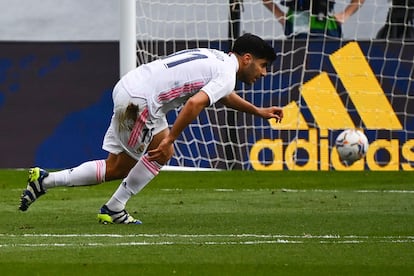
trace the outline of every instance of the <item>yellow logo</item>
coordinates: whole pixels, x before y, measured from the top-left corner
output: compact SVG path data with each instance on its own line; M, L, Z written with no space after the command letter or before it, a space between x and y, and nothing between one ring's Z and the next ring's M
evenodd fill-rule
M283 157L283 141L279 139L274 140L264 139L257 142L251 149L250 157L253 167L258 170L283 170L283 159L288 169L299 170L329 170L330 163L337 170L364 170L364 160L359 161L350 167L345 167L340 163L335 148L329 153L328 130L351 128L356 127L327 73L323 72L301 86L301 94L314 119L319 131L319 137L316 128L310 128L295 101L284 107L284 118L281 124L277 123L273 120L269 120L271 127L277 130L307 130L309 134L308 140L297 139L289 144L286 148ZM351 42L328 57L347 91L348 95L366 128L373 129L402 130L403 128L359 46L356 42ZM384 140L378 139L371 143L366 159L371 170L399 170L399 145L398 140ZM390 152L390 162L385 166L379 166L375 160L375 154L378 149L384 149ZM259 153L264 148L271 149L275 161L269 165L262 165L259 160ZM309 160L305 165L299 166L294 161L297 148L302 148L308 152ZM407 160L414 160L414 153L410 150L413 143L409 140L402 148L402 153ZM412 169L410 164L402 164L403 169Z

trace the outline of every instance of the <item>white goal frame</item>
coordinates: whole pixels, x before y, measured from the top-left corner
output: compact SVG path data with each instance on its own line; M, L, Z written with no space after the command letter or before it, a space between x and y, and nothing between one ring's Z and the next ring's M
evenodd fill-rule
M120 0L120 38L119 42L120 71L120 76L125 75L129 71L135 68L137 63L136 48L136 0Z

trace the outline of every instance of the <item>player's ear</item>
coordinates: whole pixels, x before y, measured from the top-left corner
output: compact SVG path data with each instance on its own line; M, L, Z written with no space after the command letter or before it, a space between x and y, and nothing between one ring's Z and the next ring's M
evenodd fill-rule
M242 55L242 61L244 65L247 65L251 63L253 59L253 58L252 54L248 53L246 53Z

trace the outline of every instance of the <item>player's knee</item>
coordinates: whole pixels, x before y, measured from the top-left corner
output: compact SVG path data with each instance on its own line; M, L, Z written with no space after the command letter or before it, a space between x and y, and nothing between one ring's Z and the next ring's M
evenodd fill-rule
M132 162L133 161L126 160L129 162L127 162L123 159L121 157L117 156L117 158L108 158L106 161L106 167L105 180L108 181L122 179L126 177L133 166L135 165L136 161Z
M130 170L131 169L127 169L122 167L117 166L119 167L112 168L110 171L110 175L112 179L111 180L121 179L125 178L128 174Z
M106 169L105 180L108 181L120 179L122 179L126 177L129 171L127 171L121 167L113 166L109 165Z

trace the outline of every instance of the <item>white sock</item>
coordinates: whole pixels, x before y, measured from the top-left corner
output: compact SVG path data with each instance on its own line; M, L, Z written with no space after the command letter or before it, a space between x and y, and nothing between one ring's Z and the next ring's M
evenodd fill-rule
M89 161L82 164L77 167L70 169L63 170L55 172L50 172L48 177L43 180L43 185L46 189L55 187L60 186L81 186L92 185L101 183L105 181L106 165L105 160L96 160L92 161Z
M118 212L124 209L127 202L131 196L136 194L144 188L159 172L162 167L163 166L154 161L150 162L147 158L147 155L144 155L131 170L127 176L122 182L111 198L106 204L110 210Z

